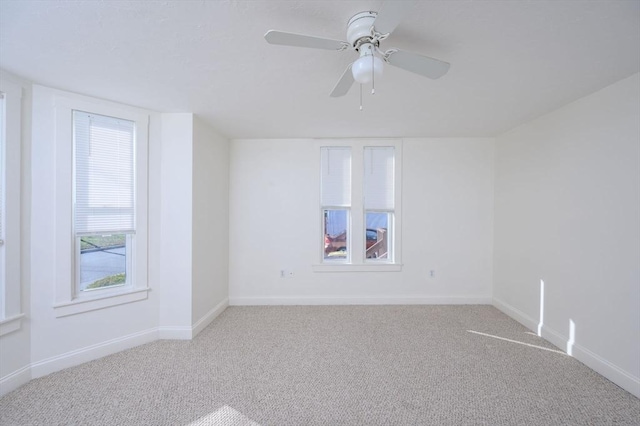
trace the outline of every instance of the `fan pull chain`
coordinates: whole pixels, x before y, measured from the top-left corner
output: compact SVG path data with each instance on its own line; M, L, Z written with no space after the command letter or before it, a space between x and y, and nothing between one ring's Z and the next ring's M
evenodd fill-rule
M359 85L360 91L360 111L363 111L362 98L362 84Z

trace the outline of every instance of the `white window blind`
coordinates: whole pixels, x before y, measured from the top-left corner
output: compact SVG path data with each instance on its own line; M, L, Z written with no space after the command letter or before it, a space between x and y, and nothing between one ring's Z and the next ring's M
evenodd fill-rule
M324 206L349 206L351 202L351 149L348 147L321 147L321 204Z
M134 155L135 123L131 121L79 111L73 111L73 127L75 151L75 235L102 233L133 233L135 228L134 189Z
M364 147L364 208L368 210L390 210L394 209L394 147Z

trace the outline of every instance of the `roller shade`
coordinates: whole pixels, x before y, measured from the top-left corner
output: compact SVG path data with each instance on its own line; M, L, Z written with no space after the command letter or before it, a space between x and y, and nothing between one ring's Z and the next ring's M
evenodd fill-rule
M324 206L350 206L351 202L351 149L348 147L321 147L321 204Z
M73 111L73 119L75 182L75 231L77 235L97 233L133 233L135 229L134 153L135 123L131 121L79 111Z
M395 171L394 156L394 147L365 147L364 152L364 208L368 210L390 210L394 209L394 175Z

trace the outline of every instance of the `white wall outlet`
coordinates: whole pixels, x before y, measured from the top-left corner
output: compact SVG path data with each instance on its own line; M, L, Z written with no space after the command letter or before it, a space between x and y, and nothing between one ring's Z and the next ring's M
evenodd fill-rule
M283 269L281 270L280 271L280 278L284 279L285 278L293 278L294 276L294 272L291 270Z

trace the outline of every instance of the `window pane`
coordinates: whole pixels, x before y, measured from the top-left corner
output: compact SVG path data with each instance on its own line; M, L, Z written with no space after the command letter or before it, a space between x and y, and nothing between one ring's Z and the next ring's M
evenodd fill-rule
M80 291L87 291L121 285L125 285L126 279L127 235L123 234L116 234L114 235L95 235L79 237L80 251Z
M366 259L391 259L392 257L390 252L391 244L390 224L392 220L392 214L385 212L367 212L366 215L365 243Z
M348 239L348 212L346 209L338 210L332 210L328 209L323 211L324 224L323 229L325 238L324 243L324 260L345 260L347 257Z

